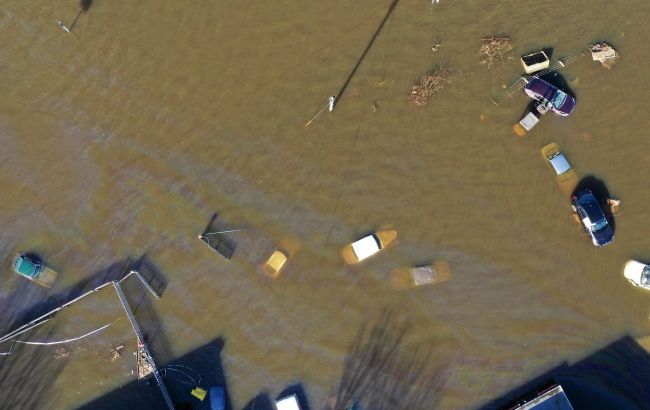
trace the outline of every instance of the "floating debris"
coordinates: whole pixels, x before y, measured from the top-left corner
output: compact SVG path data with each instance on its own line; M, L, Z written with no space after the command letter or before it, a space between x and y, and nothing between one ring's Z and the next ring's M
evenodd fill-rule
M55 350L54 359L58 360L63 359L69 357L71 350L66 347L59 347Z
M434 52L437 52L442 45L441 40L440 42L439 38L436 38L436 41L434 42L431 50Z
M121 344L113 348L112 346L110 349L110 361L113 362L120 358L121 356L121 350L123 350L125 346L123 345L125 344Z
M593 61L599 61L603 67L609 70L613 67L620 58L620 54L612 47L604 42L603 43L589 46L592 56Z
M413 86L408 96L408 99L411 104L418 106L425 106L429 104L435 95L439 93L443 89L451 82L452 75L449 69L443 66L438 66L430 73L420 78L419 83Z
M140 380L147 378L153 374L155 370L155 365L152 360L150 356L148 355L143 343L138 338L137 343L137 348L136 359L138 378Z
M621 204L621 200L616 199L612 198L608 198L607 201L608 206L610 207L610 211L611 213L614 217L618 217L621 213L621 208L620 210Z
M511 40L507 37L487 37L482 39L482 44L479 50L480 59L479 64L487 65L488 69L494 65L500 64L513 59L512 52L513 48Z

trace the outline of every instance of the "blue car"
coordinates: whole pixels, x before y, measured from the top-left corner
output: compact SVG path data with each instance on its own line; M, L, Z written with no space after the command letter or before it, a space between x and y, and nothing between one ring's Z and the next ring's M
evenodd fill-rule
M576 102L574 98L546 81L538 78L534 78L525 85L524 91L527 95L534 100L539 102L557 114L563 116L569 116L575 108Z
M594 245L600 247L607 245L613 240L613 230L609 224L605 214L601 208L597 199L589 189L581 189L574 194L571 198L573 206L579 217L586 232L591 238Z

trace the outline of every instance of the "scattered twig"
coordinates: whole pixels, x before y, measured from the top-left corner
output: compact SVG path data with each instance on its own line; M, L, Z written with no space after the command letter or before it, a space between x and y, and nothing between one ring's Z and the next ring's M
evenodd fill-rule
M408 96L408 99L411 104L418 106L425 106L430 103L434 96L438 93L450 83L452 76L450 70L443 66L438 66L430 73L420 78L419 83L413 86Z
M512 53L513 47L510 38L506 37L487 37L482 39L482 44L479 50L479 55L480 57L479 64L487 65L488 69L494 65L509 61L513 59Z

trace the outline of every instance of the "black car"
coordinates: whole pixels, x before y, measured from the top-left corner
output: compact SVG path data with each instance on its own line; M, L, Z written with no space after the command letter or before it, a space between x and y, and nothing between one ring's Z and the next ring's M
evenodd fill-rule
M594 245L599 247L607 245L613 240L613 230L609 224L605 214L600 206L598 201L591 191L585 188L578 191L571 197L572 204L580 219L586 232L591 238Z

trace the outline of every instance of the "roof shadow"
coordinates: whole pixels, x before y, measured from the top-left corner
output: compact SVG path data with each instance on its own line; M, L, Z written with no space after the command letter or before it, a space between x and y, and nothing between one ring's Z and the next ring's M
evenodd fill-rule
M608 410L626 410L647 409L650 398L650 386L645 381L650 373L650 354L629 336L625 336L572 365L565 362L519 387L482 406L479 410L495 410L508 409L529 398L537 392L555 384L560 384L572 405L575 409Z
M160 368L165 370L165 384L175 405L179 409L210 410L209 394L202 402L190 394L194 386L196 381L200 387L206 390L214 386L224 386L226 393L226 410L232 410L226 382L226 376L221 361L221 352L225 344L223 337L219 337L164 365ZM79 407L79 409L90 410L119 410L131 408L141 410L157 410L167 408L159 390L154 381L145 383L134 380L133 381Z

